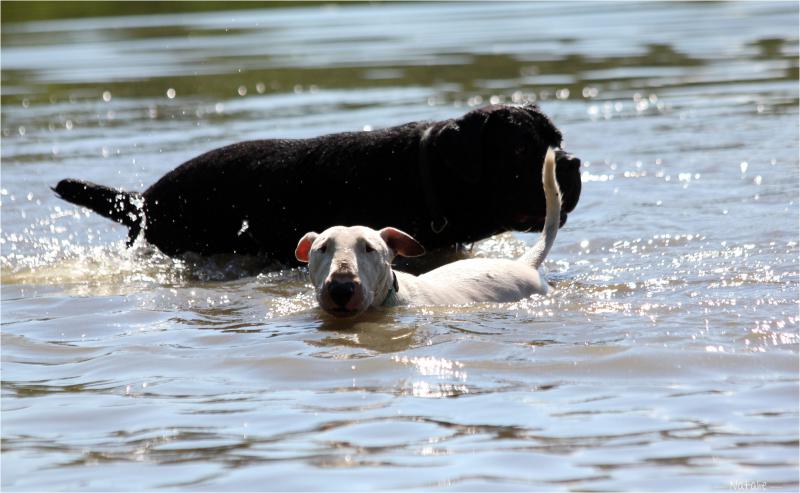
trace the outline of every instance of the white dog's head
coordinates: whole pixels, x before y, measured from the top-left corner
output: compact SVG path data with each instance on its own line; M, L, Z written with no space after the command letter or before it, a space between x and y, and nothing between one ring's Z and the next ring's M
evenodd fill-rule
M308 263L311 278L319 304L327 313L339 317L350 317L358 315L371 306L378 306L383 303L396 281L390 264L396 255L408 257L422 255L425 249L411 236L397 229L388 227L378 231L362 226L345 227L336 225L319 234L312 232L305 234L298 244L294 254L299 261Z

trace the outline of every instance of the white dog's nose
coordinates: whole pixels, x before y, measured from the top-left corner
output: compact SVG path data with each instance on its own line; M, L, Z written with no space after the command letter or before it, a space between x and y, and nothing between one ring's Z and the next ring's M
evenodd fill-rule
M341 307L345 307L352 298L356 291L357 284L354 280L346 278L333 278L330 282L327 287L330 298L335 304Z
M355 292L355 283L352 281L344 281L334 280L329 284L328 289L331 300L339 306L342 307L346 306Z

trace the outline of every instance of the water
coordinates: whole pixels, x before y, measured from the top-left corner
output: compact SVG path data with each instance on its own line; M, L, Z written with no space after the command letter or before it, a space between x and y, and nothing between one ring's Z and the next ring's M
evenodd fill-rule
M566 3L358 5L5 23L2 34L2 368L2 486L4 490L593 490L784 490L798 489L798 6L794 2L675 3ZM56 199L48 188L64 176L140 191L182 161L220 145L251 138L298 137L457 116L478 105L536 99L564 132L568 149L584 159L584 192L545 265L555 294L511 304L391 309L350 325L327 320L315 308L304 269L267 269L259 258L168 259L144 244L124 248L125 228ZM537 235L513 232L474 245L475 255L512 257L534 242Z

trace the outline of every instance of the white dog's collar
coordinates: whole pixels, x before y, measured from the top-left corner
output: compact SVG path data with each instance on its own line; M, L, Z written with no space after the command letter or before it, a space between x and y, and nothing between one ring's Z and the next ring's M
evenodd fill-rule
M397 293L399 292L399 285L395 271L392 271L393 281L391 286L381 306L388 307L392 306L396 306L398 301Z

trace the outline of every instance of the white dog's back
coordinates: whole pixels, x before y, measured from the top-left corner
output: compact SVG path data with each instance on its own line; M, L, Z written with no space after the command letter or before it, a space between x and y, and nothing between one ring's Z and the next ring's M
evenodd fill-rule
M464 304L474 302L503 302L520 300L535 294L547 294L548 284L543 282L539 272L514 260L481 258L457 261L417 277L398 272L401 287L406 288L409 300L412 304L427 305L454 304Z

